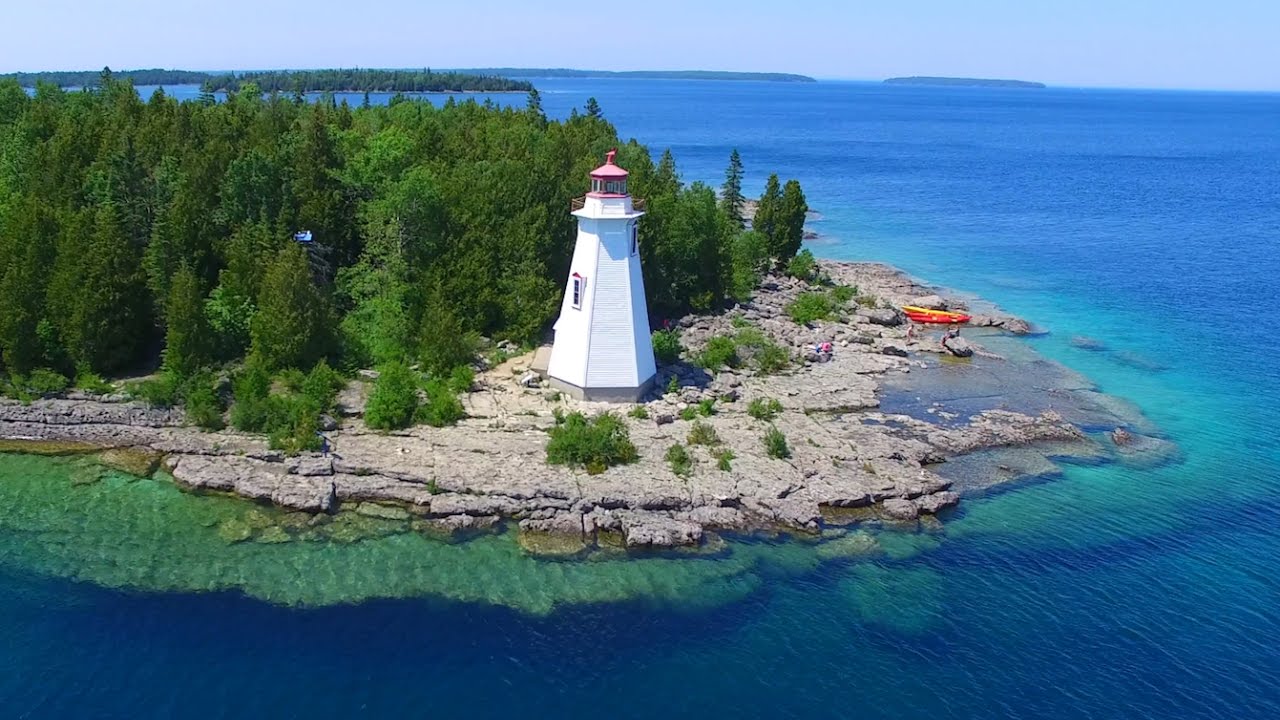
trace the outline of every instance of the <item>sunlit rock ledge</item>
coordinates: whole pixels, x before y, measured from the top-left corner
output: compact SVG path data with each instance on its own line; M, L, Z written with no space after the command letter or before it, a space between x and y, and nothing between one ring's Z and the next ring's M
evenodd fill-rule
M329 434L336 450L331 456L286 457L268 449L264 438L230 431L210 433L183 426L180 411L153 409L121 398L76 396L0 405L0 438L74 444L68 450L124 448L163 457L163 466L179 486L195 492L233 494L311 517L279 530L287 538L331 522L325 518L357 515L401 524L423 534L452 536L514 526L525 549L536 554L575 555L606 548L636 550L715 545L717 533L783 532L814 536L833 526L878 522L904 528L933 525L962 499L956 489L983 489L1025 476L991 462L967 462L964 487L936 470L948 460L1013 447L1037 457L1036 475L1060 456L1132 462L1148 448L1168 454L1155 429L1133 408L1100 393L1085 379L1008 338L1033 331L1028 323L981 306L965 336L977 352L970 358L952 358L939 343L940 331L918 326L909 332L897 308L905 304L962 307L949 293L921 285L894 268L880 264L822 262L825 284L768 276L753 301L718 314L677 319L687 358L694 357L713 336L732 336L750 327L792 352L794 364L782 373L764 375L747 367L711 373L686 362L660 367L656 393L645 404L644 418L624 414L635 407L577 402L552 391L520 384L533 360L533 352L484 371L464 401L469 417L456 426L378 433L361 423L366 381L354 380L340 396L343 427ZM639 452L639 461L595 474L546 463L545 445L557 412L619 412ZM798 325L785 310L803 292L829 293L832 286L856 286L855 298L826 319ZM663 458L669 446L685 443L695 421L712 427L719 441L713 446L687 444L693 467L678 476ZM782 411L768 422L748 415L747 407L755 399L777 399ZM790 457L771 457L761 438L772 426L786 437ZM1130 440L1122 446L1084 430L1124 428ZM145 475L156 463L124 454L124 470ZM687 409L714 400L714 415L690 418ZM716 454L727 447L734 455L726 470ZM252 536L233 527L228 536ZM830 342L831 353L814 352Z

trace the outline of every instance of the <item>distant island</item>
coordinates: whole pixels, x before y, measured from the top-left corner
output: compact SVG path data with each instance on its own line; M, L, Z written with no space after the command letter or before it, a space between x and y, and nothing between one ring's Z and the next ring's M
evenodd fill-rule
M418 70L338 69L322 70L271 71L231 73L209 77L201 82L205 92L236 91L246 83L254 83L264 92L527 92L534 88L528 81L511 79L495 75L456 71L434 72L430 69Z
M94 71L23 72L0 75L0 80L15 79L22 86L33 87L42 82L65 87L93 87L101 84L105 73L119 80L127 80L136 85L200 85L205 92L236 91L245 83L252 82L265 92L527 92L534 88L530 82L485 74L476 74L453 71L434 72L430 69L414 70L356 69L284 70L217 73L181 70L147 69L112 72L106 68Z
M808 83L817 82L815 78L803 75L786 73L746 72L696 70L670 71L641 70L633 71L612 71L557 68L475 68L453 70L460 73L520 78L604 78L649 79L715 80L748 81L787 82Z
M15 79L22 87L33 87L41 83L53 84L61 87L88 87L100 85L104 70L87 70L85 71L62 71L20 72L0 74L0 80ZM136 85L185 85L200 84L212 77L210 73L194 71L158 69L140 69L116 72L112 73L113 77L130 80Z
M1017 80L918 76L889 78L885 80L885 84L944 86L961 87L1046 88L1045 84L1037 82Z

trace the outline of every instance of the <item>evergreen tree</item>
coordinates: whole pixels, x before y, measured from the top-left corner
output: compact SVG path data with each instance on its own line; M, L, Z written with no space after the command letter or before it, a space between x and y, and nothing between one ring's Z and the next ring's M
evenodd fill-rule
M180 378L190 378L210 361L210 332L203 306L203 298L199 280L190 267L182 266L172 279L166 306L166 342L163 358L165 368Z
M68 297L70 312L63 330L63 337L72 358L96 371L105 373L124 369L138 359L140 349L149 341L147 299L138 250L128 236L114 204L106 203L98 207L93 215L92 236L85 248L64 245L63 252L75 252L75 258L60 258L65 266L67 261L80 265L79 282Z
M780 216L782 196L779 180L777 174L771 174L767 181L765 190L760 199L752 223L752 229L762 234L766 239L771 255L775 258L783 257L779 239L779 227L782 221Z
M307 254L299 244L291 243L282 249L266 268L258 298L258 308L251 325L252 351L268 368L309 367L325 354L329 316L327 302L312 281Z
M721 200L721 206L729 222L737 229L742 229L745 225L742 215L744 204L744 198L742 194L742 185L743 167L738 150L735 148L731 153L729 165L726 170L725 181L722 187Z
M28 198L15 207L0 239L0 252L8 264L0 272L0 348L4 365L10 372L24 374L45 363L45 347L39 335L39 325L45 314L45 289L48 280L47 269L52 252L55 229L53 222L34 198Z
M602 110L596 98L591 97L586 101L585 110L587 117L594 119L598 119L602 118Z
M798 181L793 179L786 182L778 208L776 238L777 257L781 261L785 261L795 256L799 251L803 241L804 226L808 209L806 199Z

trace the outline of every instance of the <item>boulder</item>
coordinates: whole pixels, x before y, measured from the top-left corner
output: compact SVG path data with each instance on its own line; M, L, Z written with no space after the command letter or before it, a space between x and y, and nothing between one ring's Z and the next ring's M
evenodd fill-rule
M909 305L934 310L947 310L949 306L947 302L941 297L935 294L923 296L917 297L908 302Z
M881 308L867 309L869 308L860 308L856 314L861 317L865 317L870 323L888 327L893 327L901 325L903 321L902 315L896 310Z
M951 491L943 491L919 497L915 502L922 513L935 514L945 509L955 506L959 501L959 495Z
M957 336L955 337L944 337L942 341L943 346L952 356L965 358L973 356L974 352L974 348L968 341L961 337Z
M920 509L913 501L900 498L890 498L885 500L881 504L881 514L887 519L899 521L912 521L917 519L919 515Z
M905 358L909 356L909 352L904 349L893 345L887 345L882 349L882 353L886 355Z
M624 512L619 514L625 545L630 548L666 548L696 545L701 542L703 531L702 527L695 523L683 520L679 520L663 514L647 512Z
M1124 428L1118 427L1111 432L1111 439L1116 446L1121 447L1132 444L1134 439L1132 434Z

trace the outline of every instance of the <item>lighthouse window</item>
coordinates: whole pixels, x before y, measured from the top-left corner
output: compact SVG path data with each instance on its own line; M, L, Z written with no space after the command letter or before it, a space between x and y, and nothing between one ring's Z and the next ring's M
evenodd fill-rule
M603 181L598 179L592 179L592 191L597 193L602 192L603 186Z
M630 253L633 257L638 253L638 230L636 224L631 224L631 234Z
M572 279L572 306L576 309L581 309L582 296L584 283L584 279L579 276L574 276Z

